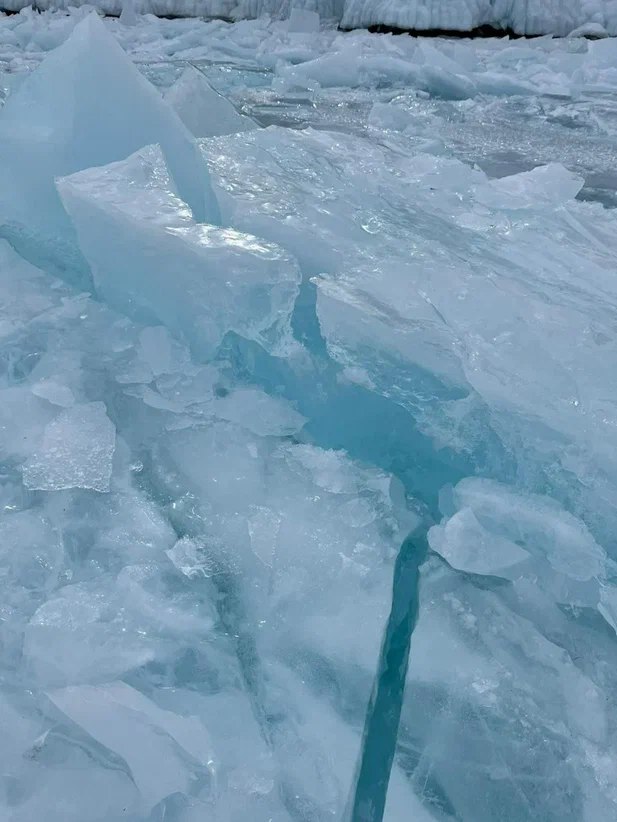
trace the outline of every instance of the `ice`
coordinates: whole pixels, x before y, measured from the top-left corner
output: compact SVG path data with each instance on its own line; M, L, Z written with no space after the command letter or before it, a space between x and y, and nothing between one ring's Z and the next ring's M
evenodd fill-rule
M122 5L122 10L120 14L120 23L126 26L133 26L137 24L138 20L134 0L123 0Z
M291 7L288 23L288 30L290 33L311 34L319 31L320 27L320 18L318 13L297 6Z
M24 654L30 668L40 682L55 686L121 676L154 660L161 645L139 634L135 624L124 614L121 601L114 594L110 579L107 587L76 584L60 590L56 596L49 599L35 612L25 630Z
M217 417L240 425L261 436L287 436L298 433L306 421L304 417L298 413L285 402L272 397L257 389L245 388L233 391L226 396L216 400L213 411Z
M550 207L557 207L575 198L583 186L585 180L557 163L552 163L529 171L491 181L476 190L476 198L478 202L491 208L520 209L536 207L540 204Z
M179 78L165 93L165 100L176 112L185 125L195 137L209 137L251 130L257 128L257 124L249 117L238 112L231 102L212 88L202 72L194 67L187 67Z
M69 39L51 54L10 96L0 113L1 156L2 162L0 213L4 224L4 234L37 260L51 258L61 271L83 268L83 262L74 246L73 232L55 191L53 178L123 158L144 145L160 143L179 192L197 219L218 223L218 208L209 183L207 168L188 130L156 91L138 71L96 15L90 14L76 26Z
M612 382L597 347L614 344L610 317L615 299L611 270L613 213L570 199L580 186L578 177L556 165L491 182L480 172L443 156L384 157L380 148L350 136L305 132L302 136L270 129L239 137L223 138L229 147L209 143L205 149L218 152L214 171L223 209L238 226L284 245L295 253L305 273L316 276L318 319L330 353L348 375L363 374L361 382L404 406L414 415L430 421L427 433L450 447L459 448L458 431L490 407L490 422L503 442L525 441L526 458L544 472L548 457L567 485L573 471L583 483L595 475L597 495L608 500L603 478L587 467L590 452L606 478L615 476L612 448L606 449L606 438L612 440L612 402L603 388ZM310 196L276 168L283 144L288 168L311 168L312 182ZM390 249L387 275L380 263L385 242ZM420 392L411 374L414 367L425 388ZM383 170L378 179L369 172L378 165ZM526 205L517 216L509 204ZM547 426L552 433L545 440L539 427ZM597 496L584 504L598 507ZM569 442L565 453L559 442Z
M431 546L448 560L458 561L459 574L433 559L424 567L419 625L412 638L411 661L401 743L422 747L424 752L413 767L412 781L438 793L454 814L463 819L492 819L500 808L526 819L537 813L544 818L609 819L612 812L612 788L603 779L601 762L591 751L601 749L612 760L615 746L606 723L611 709L600 696L606 686L604 659L614 654L614 647L596 634L590 622L578 621L563 599L557 609L550 583L551 571L538 574L538 567L523 561L526 555L545 556L552 565L555 528L564 534L563 549L573 537L588 543L579 556L592 573L602 574L606 567L581 523L550 500L518 494L501 485L469 477L454 488L455 512L430 531ZM489 581L485 574L501 574L504 567L513 585ZM469 783L487 787L481 796L469 794ZM554 573L579 573L564 563ZM484 781L487 773L504 775L504 779ZM584 664L575 649L583 649ZM417 721L424 710L428 720Z
M381 25L410 30L446 30L469 31L484 25L505 29L509 28L518 33L527 34L551 33L562 36L567 34L576 27L588 23L608 22L614 25L616 13L612 3L606 3L601 0L491 0L408 0L401 2L391 0L345 0L342 22L343 28L362 28L371 25Z
M200 771L207 771L212 756L206 731L196 719L190 720L160 709L139 692L122 682L114 682L101 686L76 686L50 692L49 698L57 708L101 744L120 757L127 765L144 803L144 810L148 811L166 797L176 792L188 792L191 782Z
M349 694L346 710L362 721L389 599L391 564L398 540L414 522L412 513L399 508L390 477L356 465L343 454L301 444L263 440L241 428L220 422L205 430L171 433L161 444L177 476L184 476L199 505L191 536L181 539L168 554L180 573L192 579L219 579L224 592L229 574L240 588L243 605L238 628L248 649L254 642L256 652L277 685L276 710L281 716L272 741L282 759L285 783L321 813L341 813L352 778L357 744L332 716L331 732L307 736L312 723L324 723L331 710L325 700L318 670L329 670L328 698L336 700L341 689ZM254 684L267 712L270 697ZM301 698L297 678L308 680ZM320 774L323 760L329 763L329 774ZM305 717L310 703L315 702L311 720ZM251 680L260 674L249 662ZM294 728L299 713L303 729ZM207 532L199 523L208 522Z
M64 407L69 407L74 404L75 399L74 395L70 388L51 379L43 379L36 383L32 387L32 392L37 396L45 399L52 404Z
M137 1L138 21L94 20L94 44L117 41L153 86L157 112L185 87L184 116L215 88L263 127L238 131L217 114L218 132L196 143L181 125L186 144L197 144L222 210L221 227L194 215L157 134L109 162L104 152L60 177L55 259L10 231L0 247L0 818L16 822L174 822L343 819L364 795L390 821L612 822L616 818L617 568L615 553L617 474L614 374L616 229L613 196L615 45L578 39L418 38L338 31L343 2L159 3L157 11L267 17L239 22L156 19ZM14 102L46 68L36 68L50 49L75 49L90 8L0 17L0 104ZM498 1L489 10L493 24L543 28L557 7ZM456 25L485 19L482 4L432 3L418 23ZM562 4L560 26L572 26L584 14L610 29L610 8L592 2L572 14ZM86 86L93 100L84 137L96 142L94 108L101 77ZM27 210L19 187L6 196L8 217ZM67 99L89 63L70 64ZM399 622L399 604L418 609L419 623ZM49 205L31 198L32 230ZM412 639L406 693L394 685L405 675L408 639ZM86 156L81 135L63 144ZM78 252L92 279L75 276ZM124 97L111 71L110 99ZM412 2L396 4L396 14L411 17ZM357 765L377 761L374 774Z
M284 347L288 336L289 320L300 277L295 264L290 256L274 245L230 228L222 229L194 222L187 206L176 196L160 150L153 146L109 167L88 170L58 181L58 187L65 207L75 225L81 248L92 269L96 290L115 307L133 316L157 320L188 341L200 356L212 356L227 332L233 331L275 349ZM114 236L113 247L109 245L109 236Z
M109 492L115 441L115 427L108 417L103 403L96 402L76 405L63 411L46 425L41 444L24 465L23 472L26 488L53 491L70 488L86 488L101 492Z
M8 338L22 327L28 321L47 309L53 306L53 302L40 287L43 277L42 273L17 255L8 242L0 239L0 340ZM19 293L15 288L16 281L20 283Z
M376 25L412 30L429 30L433 29L469 31L484 25L513 30L522 34L552 33L563 37L579 26L595 36L598 25L614 34L617 30L617 12L611 0L301 0L292 4L291 11L289 0L192 0L136 0L136 7L141 14L156 14L164 16L194 17L251 18L267 14L286 18L290 12L302 14L315 13L327 20L342 20L343 28L363 28ZM127 0L90 0L87 5L93 6L106 14L123 15ZM39 0L37 6L40 10L84 5L84 0L74 0L70 4L63 0ZM27 6L27 0L4 0L4 8L15 11Z
M484 529L470 508L463 508L444 525L435 527L431 532L431 548L446 559L451 566L457 570L478 574L492 574L499 575L503 571L524 562L529 556L528 552L509 540L495 537Z
M38 447L42 439L44 426L53 419L54 414L49 405L42 399L33 395L27 387L15 387L0 389L0 444L4 459L26 458Z
M469 507L481 521L490 525L493 531L501 531L506 535L512 535L516 543L532 540L541 540L542 550L554 570L567 575L576 580L584 581L601 576L605 567L606 554L593 538L583 523L549 499L534 496L523 499L511 490L485 480L464 480L456 487L455 498L459 503Z

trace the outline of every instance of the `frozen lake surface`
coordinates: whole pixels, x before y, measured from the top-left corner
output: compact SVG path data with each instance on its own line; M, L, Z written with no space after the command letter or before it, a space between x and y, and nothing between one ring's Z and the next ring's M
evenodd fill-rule
M24 13L0 19L0 820L10 822L378 822L559 822L612 822L617 816L617 211L617 39L427 39L338 31L308 14L288 21L159 20L147 15L102 20L84 8L66 13Z

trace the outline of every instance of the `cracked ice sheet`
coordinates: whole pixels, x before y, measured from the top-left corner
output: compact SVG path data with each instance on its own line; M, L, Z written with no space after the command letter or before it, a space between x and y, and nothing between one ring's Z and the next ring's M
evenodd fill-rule
M506 814L506 818L611 820L617 804L614 781L606 773L617 759L617 749L611 727L617 655L613 632L600 622L601 600L614 590L616 568L582 523L550 499L515 492L509 487L486 480L466 478L444 496L445 518L428 533L431 547L436 552L423 568L420 619L411 644L410 665L400 738L400 761L411 761L410 778L433 805L464 820L484 822Z
M204 141L225 218L294 252L305 274L316 274L318 319L331 356L343 367L343 373L407 408L439 444L468 448L457 427L481 414L507 445L524 436L526 456L541 472L549 459L558 471L576 476L582 505L588 509L610 514L609 500L617 479L614 410L617 400L610 390L610 352L617 345L612 319L617 303L613 271L615 254L615 215L599 206L571 200L582 181L558 165L495 181L456 160L427 154L407 155L350 135L271 128L256 133ZM420 373L426 389L417 390Z
M3 598L2 667L29 671L32 700L19 708L37 727L25 740L31 751L14 776L23 790L13 812L16 822L38 817L46 806L52 822L78 822L124 815L136 822L152 807L184 822L214 807L231 819L260 818L287 820L292 813L340 814L346 801L359 748L362 724L391 592L392 563L401 540L415 521L396 482L380 471L358 465L344 454L289 440L301 431L304 419L281 399L266 396L254 386L236 385L214 365L198 366L164 328L137 325L38 271L8 251L0 276L4 290L38 288L43 299L24 314L17 304L5 345L24 366L12 412L33 427L33 440L5 466L3 544L11 559L0 582ZM77 487L34 496L22 485L19 466L35 458L53 420L89 407L103 420L100 386L105 385L106 409L118 428L109 493L97 495ZM390 818L404 820L410 806L427 819L399 769L394 774L396 806ZM70 383L74 404L64 409L39 395L42 379ZM211 741L206 758L178 738L175 727ZM175 408L143 402L138 389L145 387ZM243 744L231 746L237 716L243 716ZM68 790L78 770L83 791ZM56 813L53 797L68 796ZM106 439L91 431L90 446ZM64 716L51 711L44 692ZM80 443L65 436L63 448ZM23 637L18 663L16 637ZM61 758L67 767L47 767ZM29 410L29 395L39 411ZM252 645L257 656L243 655Z

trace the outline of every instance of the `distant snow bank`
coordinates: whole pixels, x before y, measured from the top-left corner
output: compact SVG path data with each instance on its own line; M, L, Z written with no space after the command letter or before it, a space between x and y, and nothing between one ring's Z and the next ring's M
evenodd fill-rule
M253 18L266 14L281 18L287 17L292 6L318 12L322 19L339 21L344 29L365 28L378 25L409 30L436 30L470 31L481 26L488 25L522 34L553 34L562 36L582 27L590 27L593 33L617 34L617 0L132 0L138 13L152 13L159 16L218 17L234 19ZM124 0L90 0L88 5L96 7L105 14L116 15L122 11ZM35 6L40 9L59 9L87 4L78 0L36 0ZM26 0L0 0L0 6L8 11L17 11L31 4Z

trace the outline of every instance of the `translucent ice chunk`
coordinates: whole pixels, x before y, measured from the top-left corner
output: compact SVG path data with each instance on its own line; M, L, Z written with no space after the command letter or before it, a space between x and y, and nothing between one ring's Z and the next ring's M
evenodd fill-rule
M600 601L598 605L598 609L606 621L617 635L617 588L613 585L605 585L601 587L600 596Z
M296 433L300 430L306 421L304 417L297 413L287 402L271 397L259 389L246 388L236 390L219 399L214 403L213 412L217 417L236 423L262 436L285 436Z
M16 253L6 240L0 240L0 339L7 337L21 328L27 322L54 305L54 301L42 286L45 276L42 272L20 257Z
M32 386L32 391L35 395L40 397L55 405L63 407L69 407L74 403L75 399L74 395L70 388L52 379L44 379L39 381Z
M487 182L476 190L476 200L486 206L507 209L518 209L536 207L540 204L556 207L569 200L574 199L584 184L584 180L581 176L569 171L560 163L552 163L545 166L539 166L531 171L505 177Z
M161 709L139 692L121 681L99 686L75 686L49 692L49 697L56 707L100 743L119 756L127 763L147 809L151 808L167 796L176 792L188 792L191 781L200 770L206 770L212 755L206 731L197 719L183 717Z
M502 537L497 537L487 532L477 520L471 509L463 509L441 526L437 526L430 531L430 544L432 549L444 557L453 568L477 574L496 574L529 558L529 553L514 543Z
M39 257L50 258L62 269L79 264L74 246L74 237L54 187L54 177L121 159L148 143L160 143L179 192L197 219L219 223L218 207L210 184L206 165L190 133L156 90L139 72L96 14L92 13L76 26L68 40L48 56L7 101L0 113L0 212L5 230L29 254L35 247Z
M57 181L63 202L77 229L80 245L92 268L97 289L112 305L133 316L162 322L175 334L185 338L200 356L211 356L227 332L232 331L275 349L284 347L289 338L289 321L301 276L294 261L278 247L238 231L196 224L186 206L173 192L173 185L158 147L149 147L122 161L103 168L90 169Z
M0 447L4 458L9 457L23 460L32 454L35 449L39 447L43 438L46 425L52 420L54 415L52 407L44 400L33 395L27 386L17 386L0 390Z
M49 599L36 611L25 630L24 655L40 683L56 686L118 677L155 659L160 642L137 631L137 624L126 613L123 600L115 592L111 579L98 580L98 585L74 585L65 587L55 596Z
M135 5L135 0L122 0L122 10L119 19L122 24L126 26L134 26L137 24L138 18Z
M106 413L105 406L101 401L73 406L62 412L46 426L41 445L24 465L23 470L24 483L28 488L51 491L70 488L84 488L104 492L109 491L113 456L115 448L115 428Z
M290 11L287 27L288 31L294 33L310 34L319 32L320 26L320 18L317 12L304 9L300 7L294 6Z
M240 114L229 100L213 89L202 72L191 66L186 69L180 77L165 93L165 99L177 113L190 132L197 137L208 137L246 131L257 128L257 125L250 117Z
M493 532L515 541L524 540L528 550L545 555L554 569L576 580L584 581L603 575L607 555L582 522L549 498L532 495L522 495L503 485L487 480L470 478L460 482L455 489L455 498L460 506L470 508L481 523L489 526Z
M171 338L167 329L161 326L143 328L139 335L139 353L143 361L147 364L153 375L157 377L163 374L169 374L181 369L188 358L188 353Z

